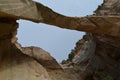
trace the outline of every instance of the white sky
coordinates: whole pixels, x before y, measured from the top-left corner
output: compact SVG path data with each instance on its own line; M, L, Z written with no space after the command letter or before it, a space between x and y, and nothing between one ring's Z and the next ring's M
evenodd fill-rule
M73 30L61 29L54 26L47 25L45 24L40 24L42 23L37 24L32 22L20 20L21 21L18 21L20 24L18 31L18 36L19 40L18 40L22 45L23 46L36 46L40 47L49 52L52 56L56 58L58 62L59 62L64 59L66 59L72 48L73 49L75 47L75 43L81 38L84 33L82 32L75 31ZM51 8L55 11L64 15L69 16L76 16L80 17L81 16L85 16L91 14L93 14L93 11L95 11L98 5L99 5L104 1L100 0L35 0L39 2L40 2L45 5Z

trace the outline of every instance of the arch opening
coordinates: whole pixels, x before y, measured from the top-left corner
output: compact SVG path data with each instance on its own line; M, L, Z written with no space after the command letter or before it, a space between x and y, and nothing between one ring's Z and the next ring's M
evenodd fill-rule
M61 29L56 27L44 24L38 24L27 21L21 20L18 21L20 25L18 32L18 35L17 35L19 39L18 42L20 42L22 46L37 46L42 48L47 51L59 62L60 62L68 57L68 55L74 47L76 42L80 39L81 39L84 34L85 34L84 32L80 32L72 30ZM84 16L88 15L93 14L93 12L97 7L97 6L101 4L103 2L100 0L98 0L98 2L95 0L90 1L93 3L89 4L89 0L83 1L84 2L78 0L74 1L74 0L65 1L63 0L59 1L37 0L35 0L42 3L47 6L51 8L55 11L61 14L68 16Z

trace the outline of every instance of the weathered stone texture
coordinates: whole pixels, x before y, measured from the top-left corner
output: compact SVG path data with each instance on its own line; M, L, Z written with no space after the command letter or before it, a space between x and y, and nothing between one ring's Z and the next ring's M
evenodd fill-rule
M118 0L104 0L104 3L96 10L96 14L84 17L79 18L75 17L68 17L57 13L45 6L39 3L35 2L31 0L1 0L0 3L0 57L0 79L3 80L120 80L120 26L120 1ZM55 59L47 52L40 48L36 47L21 47L21 46L17 41L17 37L16 37L18 25L19 24L15 21L18 19L23 19L32 21L36 22L40 22L48 24L57 26L61 28L65 28L74 30L83 31L87 32L87 35L83 37L83 39L78 42L77 41L77 45L70 55L68 60L63 62L65 63L60 65L59 65Z
M26 54L31 57L32 57L36 60L46 68L51 69L63 69L61 67L57 62L50 54L51 53L49 53L42 49L38 47L30 46L32 47L26 47L22 48L22 52L25 54Z
M112 16L110 15L115 16L120 16L120 0L104 0L104 3L100 6L98 8L96 12L96 15L106 16L110 16L108 15Z
M40 48L36 47L30 47L22 48L18 42L15 36L16 36L16 32L18 27L18 22L17 24L15 20L11 20L9 21L6 17L5 21L0 21L0 25L2 25L0 31L1 29L0 38L0 80L74 80L72 79L77 80L75 77L73 78L67 74L67 72L62 69L62 68L53 57L51 57L49 53Z
M120 56L120 40L119 36L105 35L91 34L92 33L85 35L91 37L91 41L92 39L95 44L96 44L95 51L94 53L89 53L91 52L87 50L91 50L90 45L90 44L86 47L90 47L86 50L84 50L83 47L85 48L84 45L85 44L87 43L85 42L90 40L90 38L87 38L83 37L83 39L76 43L83 43L81 44L77 44L77 46L81 46L80 48L78 47L77 49L77 47L72 51L77 51L72 59L72 63L74 63L73 67L74 67L76 71L79 71L79 73L83 80L118 80L120 79L119 75L120 76L119 70L120 70L119 60ZM120 6L118 5L119 3L120 5L119 0L106 0L98 9L95 16L104 16L102 17L111 16L115 16L119 17L120 16L119 12ZM104 25L103 32L106 32L106 29L110 29L107 25L105 26L106 23L107 24L111 26L113 26L109 24L113 22L112 21L113 17L112 19L107 22L106 20L105 24L103 23L100 21L103 19L99 20L100 25ZM111 28L112 31L114 32L118 32L118 35L120 35L120 26L118 21L117 25L115 25L112 27L116 26L119 28ZM88 55L86 55L86 51L88 54ZM100 26L97 23L98 27ZM110 21L110 23L108 22ZM113 32L112 34L114 34ZM89 35L93 35L91 36ZM73 54L72 52L71 54ZM111 32L110 33L111 35ZM89 54L89 57L88 56Z

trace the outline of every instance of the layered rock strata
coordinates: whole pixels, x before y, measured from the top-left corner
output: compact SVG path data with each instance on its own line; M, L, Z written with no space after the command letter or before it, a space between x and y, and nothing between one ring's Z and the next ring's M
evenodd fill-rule
M83 80L120 80L120 72L119 74L120 66L120 58L119 60L120 54L120 37L118 36L105 35L99 34L101 35L88 33L82 38L84 39L79 40L76 45L75 49L68 55L70 55L67 61L62 65L72 66L75 71L80 75ZM119 7L120 1L118 0L104 0L104 2L101 6L100 5L96 11L96 14L93 16L102 16L104 17L109 16L113 16L120 17L120 5ZM104 30L103 31L105 32L108 26L104 26ZM115 30L118 30L120 32L117 28L114 28L116 29L112 29L116 32ZM118 28L120 28L119 22L118 24ZM118 32L118 34L119 36L120 34ZM118 21L120 21L119 19ZM114 26L116 26L115 24ZM107 21L106 22L107 24ZM99 28L99 25L98 26ZM68 64L70 65L67 65Z
M80 76L81 76L83 80L102 80L106 79L111 80L118 80L120 79L119 75L120 75L119 71L120 67L119 62L120 64L119 60L120 61L119 59L120 55L120 48L119 43L120 39L118 38L107 36L97 36L92 34L92 36L91 36L87 34L87 38L83 37L83 39L78 41L77 44L78 47L74 47L76 48L69 54L73 56L71 57L69 57L67 61L66 60L66 64L65 61L63 65L65 65L69 67L70 66L72 66L74 71L76 71L79 75ZM72 59L69 59L70 58Z

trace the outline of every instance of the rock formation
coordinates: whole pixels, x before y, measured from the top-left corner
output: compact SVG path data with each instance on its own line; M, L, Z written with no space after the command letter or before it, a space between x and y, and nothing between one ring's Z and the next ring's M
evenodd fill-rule
M31 0L1 0L0 3L1 3L0 8L0 28L1 26L0 33L0 79L3 80L120 80L120 71L119 73L120 67L120 58L119 60L120 54L120 5L119 7L120 1L118 0L104 0L103 4L96 9L96 14L84 17L68 17L57 13L45 6L39 3L35 2ZM83 31L87 32L83 39L78 42L77 41L77 45L74 50L73 49L71 53L69 56L68 60L63 62L63 64L58 64L54 58L47 52L40 48L31 46L32 47L21 47L21 46L17 41L17 37L16 37L18 25L20 25L15 21L19 19L23 19L28 20L35 22L41 22L43 23L57 26L61 28L65 28L74 30Z
M67 61L63 63L63 65L72 66L75 71L77 71L80 76L81 76L83 80L119 80L120 78L119 79L120 72L119 74L120 64L119 66L120 48L119 43L120 39L118 38L111 37L107 36L100 36L96 35L98 36L92 34L92 36L89 34L88 34L84 36L83 39L78 41L76 45L78 46L73 50L72 51L69 55L70 55Z
M24 48L20 46L20 45L17 41L16 34L18 26L18 23L16 23L16 20L12 19L3 18L1 19L0 20L0 27L1 25L0 34L0 67L0 79L3 80L65 80L73 80L73 79L77 80L77 78L75 76L67 74L57 62L53 57L51 57L49 53L45 51L40 48L36 47L28 47Z
M120 72L119 74L120 66L120 59L119 61L120 55L120 37L118 36L104 35L100 34L88 33L84 36L83 35L83 39L79 40L76 44L76 46L74 50L70 53L67 61L64 65L71 63L72 63L74 69L79 73L83 80L120 80ZM120 10L120 6L117 4L120 4L120 1L118 0L105 0L103 4L97 8L96 13L94 16L104 16L102 17L110 16L114 16L119 17ZM104 30L109 29L109 27L108 26L104 26ZM120 23L118 23L118 27L120 27ZM113 30L116 32L117 32L114 28ZM105 20L106 22L107 24L107 20ZM117 31L120 32L120 30ZM102 23L97 23L100 24ZM118 21L120 21L119 19ZM118 35L120 35L119 33ZM109 21L108 22L109 24ZM99 25L98 26L99 28Z

